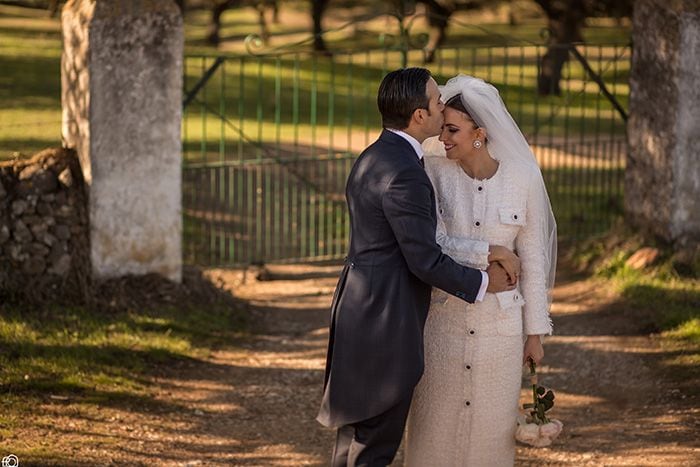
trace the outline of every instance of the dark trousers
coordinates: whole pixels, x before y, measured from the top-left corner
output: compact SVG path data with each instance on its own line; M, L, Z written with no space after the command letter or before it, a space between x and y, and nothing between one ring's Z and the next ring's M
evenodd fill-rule
M338 428L336 442L332 456L331 467L384 467L392 463L401 442L410 406L411 396L388 410L372 418Z

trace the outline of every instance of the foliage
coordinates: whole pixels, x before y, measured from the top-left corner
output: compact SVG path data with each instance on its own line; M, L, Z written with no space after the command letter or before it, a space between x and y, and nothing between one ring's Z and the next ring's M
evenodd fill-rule
M0 87L3 106L0 110L0 158L10 158L14 155L28 155L43 148L56 145L61 140L61 90L60 73L61 35L59 18L47 18L46 11L0 5ZM207 11L194 9L185 16L186 53L215 54L244 51L243 38L258 31L256 12L250 8L229 11L223 18L221 33L226 42L218 50L206 45L209 19ZM439 55L441 61L470 60L469 51L465 46L539 42L539 32L543 24L541 20L528 20L514 28L506 23L485 23L469 19L453 26L444 46L464 49L464 55L451 58L449 53ZM501 67L493 67L493 81L513 95L522 103L524 117L532 120L532 102L535 97L530 82L534 79L536 64L527 56L512 58L525 64L518 74L500 78ZM327 36L327 43L335 50L348 48L366 50L378 47L377 37L388 28L384 20L378 19ZM269 25L274 41L289 43L289 38L309 36L308 26L300 19L305 13L293 10L301 5L284 3L284 22ZM245 71L245 110L255 111L256 88L256 83L265 83L268 89L274 85L277 73L274 62L262 67L260 71L249 65ZM374 56L369 66L354 74L349 85L358 90L368 85L375 86L383 67L395 64L376 62ZM624 41L627 33L619 28L596 25L589 28L590 40ZM346 108L340 98L336 99L335 115L350 115L364 127L362 115L365 104L374 109L373 96L361 99L358 106ZM310 133L308 114L312 95L306 90L299 95L300 120L308 125L300 129L302 139ZM289 100L293 94L288 88L292 71L291 64L283 62L282 98ZM226 109L237 109L237 85L228 91ZM464 71L478 73L492 57L476 55L476 68ZM325 81L329 78L328 61L319 60L318 76ZM201 68L186 69L187 84L191 86ZM341 59L335 71L337 78L348 72ZM418 20L415 33L425 31L426 25ZM326 27L333 27L341 21L329 17ZM267 93L263 111L271 104L272 93ZM329 115L328 108L318 107L318 115ZM580 99L580 94L572 94L562 99ZM374 125L376 119L373 113L366 124ZM513 85L522 78L526 88ZM552 123L559 126L563 119L556 118ZM586 99L586 106L591 107L593 99ZM307 64L302 64L304 73L309 73ZM287 119L291 112L282 112L282 117ZM236 72L229 67L228 73L232 77ZM610 60L604 56L603 67ZM265 111L264 118L270 118L271 114ZM326 105L320 99L318 106ZM441 65L436 74L441 75ZM584 127L595 128L593 124Z
M119 311L105 309L95 310L82 307L48 307L32 308L2 305L0 309L0 398L27 401L49 398L78 398L90 404L117 404L133 401L147 402L145 395L151 377L164 367L204 356L214 349L229 345L240 337L246 328L243 311L226 306L188 307L175 306Z
M660 332L663 336L673 340L682 340L694 344L700 344L700 261L689 262L679 256L669 245L646 238L639 233L631 231L623 225L619 225L604 236L595 238L571 248L571 258L580 268L592 272L614 287L628 306L635 310L638 314L651 317L649 332ZM646 246L657 248L660 252L658 259L652 264L643 269L636 269L630 266L627 261L636 251Z

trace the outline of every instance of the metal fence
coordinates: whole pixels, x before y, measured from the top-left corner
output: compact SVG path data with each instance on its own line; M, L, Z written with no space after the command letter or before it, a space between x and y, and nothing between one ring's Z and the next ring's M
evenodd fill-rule
M186 103L183 124L183 190L185 262L203 265L235 265L256 263L340 258L345 254L349 232L343 186L355 156L380 133L380 121L376 106L376 88L386 72L406 64L422 66L422 51L368 50L322 56L303 52L229 57L189 56L185 62ZM624 111L627 106L630 48L622 45L575 46L562 71L561 95L544 97L537 94L538 64L547 47L531 45L441 49L430 67L439 83L460 72L477 76L495 84L531 144L543 170L562 237L582 237L605 231L620 213L624 159L626 149Z

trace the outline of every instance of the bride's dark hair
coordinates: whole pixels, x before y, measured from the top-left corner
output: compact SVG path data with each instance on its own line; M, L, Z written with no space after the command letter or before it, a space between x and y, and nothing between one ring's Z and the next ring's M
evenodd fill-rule
M445 104L445 106L459 111L463 113L473 122L474 122L475 128L479 128L479 125L474 118L466 108L463 103L459 93L448 100Z

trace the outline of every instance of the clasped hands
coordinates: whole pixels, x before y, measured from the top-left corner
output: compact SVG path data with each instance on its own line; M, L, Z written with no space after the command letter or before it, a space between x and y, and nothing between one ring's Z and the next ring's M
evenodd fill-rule
M490 245L488 259L489 265L486 270L489 277L489 283L487 288L487 292L493 293L511 290L515 289L520 275L520 259L514 252L503 246L497 245Z

